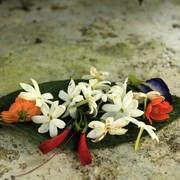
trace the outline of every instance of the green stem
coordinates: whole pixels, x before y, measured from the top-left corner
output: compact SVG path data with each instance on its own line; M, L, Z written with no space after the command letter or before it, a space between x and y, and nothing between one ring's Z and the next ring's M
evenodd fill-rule
M84 127L82 131L82 133L85 133L87 131L88 127L87 119L85 114L83 114L84 118L84 123L85 121Z
M81 130L80 123L81 125L82 119L82 115L80 111L81 110L77 110L76 116L75 119L75 124L77 131Z
M88 127L87 119L85 114L84 113L80 108L79 110L78 108L77 113L75 120L75 124L77 131L82 131L80 132L85 133L87 131Z
M97 106L97 110L99 113L100 106L102 105L103 101L101 99Z
M89 99L88 98L79 102L74 105L70 106L69 109L72 109L83 105L89 102Z
M141 136L143 132L144 128L141 127L138 135L135 143L135 148L134 146L136 152L138 149L139 144Z

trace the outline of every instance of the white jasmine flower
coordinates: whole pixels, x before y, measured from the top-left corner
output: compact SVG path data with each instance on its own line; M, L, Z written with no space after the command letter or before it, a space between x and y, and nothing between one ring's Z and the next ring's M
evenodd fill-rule
M93 91L92 90L90 86L86 87L86 86L82 84L81 88L82 86L82 91L84 98L84 102L87 102L90 109L90 110L89 114L94 114L96 117L97 113L97 106L95 97L92 96Z
M103 102L107 102L108 98L108 94L109 96L108 92L107 92L104 90L97 90L97 91L93 93L93 97L95 97L96 101L100 99L102 99Z
M74 81L72 78L68 86L67 93L65 91L61 90L59 93L59 98L65 101L63 104L64 105L67 107L67 109L64 115L62 116L64 117L68 116L70 113L70 116L74 118L76 114L77 107L74 106L76 103L82 101L84 99L82 95L80 95L81 89L80 85L78 85L76 86ZM69 107L75 107L73 108L68 108Z
M115 96L117 97L113 99L113 103L115 104L107 104L103 105L102 109L107 112L102 116L105 118L109 116L112 116L116 118L114 119L117 119L121 117L124 117L129 115L133 117L137 117L141 116L144 112L138 109L138 101L133 99L133 95L132 91L129 91L123 98L119 96Z
M117 84L116 82L117 86L121 87L120 88L118 93L119 93L121 97L122 97L126 95L127 87L128 77L127 77L124 82L124 83L117 82Z
M65 122L58 118L65 112L66 107L63 105L57 105L60 103L57 101L53 102L50 108L47 104L43 104L41 108L42 114L44 115L41 115L33 116L32 119L33 122L39 124L43 124L39 127L38 132L41 133L45 133L49 131L51 137L54 137L58 135L58 128L63 129L65 126L66 125Z
M103 90L110 89L110 87L111 86L107 85L112 83L109 81L100 81L97 79L90 79L89 82L89 86L90 84L91 88L95 90L96 88L97 90L102 89Z
M109 92L108 98L112 100L115 98L117 97L115 96L119 96L123 98L126 94L127 88L127 84L128 78L125 78L127 79L123 82L125 83L116 83L116 85L112 86Z
M103 80L108 78L109 77L109 73L107 72L98 72L96 68L95 67L91 67L90 70L90 75L85 75L81 78L86 79L92 79Z
M142 121L138 121L137 119L130 117L126 117L125 119L129 121L130 122L131 122L136 125L140 128L142 128L146 130L154 141L154 139L158 140L156 141L159 142L159 140L157 136L153 130L156 130L156 128L152 126L148 125L147 125L143 122Z
M47 93L41 94L38 84L34 79L31 79L32 82L34 87L32 87L32 86L25 83L20 83L20 86L26 91L28 92L22 92L19 94L19 98L20 97L27 100L32 100L36 101L36 106L40 107L45 103L51 103L51 101L49 101L49 99L53 99L53 97L51 93Z
M127 131L128 130L122 127L126 126L129 122L124 118L121 118L114 121L114 118L112 117L108 117L105 121L105 123L98 121L94 121L90 122L88 126L91 128L93 128L87 135L88 138L94 139L93 142L98 142L104 138L107 133L111 134L112 135L122 135L126 133Z
M155 91L151 91L147 93L138 92L134 92L133 94L134 98L138 100L143 100L141 99L146 100L147 99L152 100L157 97L162 97L160 98L166 99L162 96L161 95L159 92Z

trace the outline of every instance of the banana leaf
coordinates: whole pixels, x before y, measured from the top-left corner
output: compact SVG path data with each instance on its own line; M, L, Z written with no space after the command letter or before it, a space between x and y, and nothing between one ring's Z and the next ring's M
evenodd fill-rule
M106 135L106 137L101 141L97 143L92 142L91 140L87 138L87 142L89 149L100 148L113 147L119 145L123 143L127 143L133 141L135 141L139 132L139 128L131 123L125 127L129 131L125 134L120 136L116 136ZM31 136L32 140L33 141L37 142L37 146L42 142L50 138L50 137L48 133L41 134L37 132L39 125L36 124L32 122L17 123L11 124L4 123L3 121L0 121L0 126L1 126L0 130L4 129L2 128L10 127L18 131L22 132L23 135ZM59 100L61 104L61 102L58 97L59 91L62 90L66 91L69 83L69 80L61 80L59 81L54 81L43 83L39 85L41 92L44 93L48 92L50 93L54 96L54 100ZM180 105L180 98L176 96L172 96L173 101L172 105L173 107L173 111L169 114L170 118L166 120L159 122L153 122L153 126L155 127L157 131L160 130L180 117L180 111L179 113ZM22 90L18 90L0 98L0 112L5 111L3 110L8 110L10 106L15 100L21 91ZM77 145L80 133L77 132L71 140L66 146L66 148L68 148L72 150L76 150L77 149ZM145 136L148 134L145 132L143 132L143 136ZM60 133L64 130L59 130L59 134ZM76 83L80 81L81 80L76 80ZM145 121L144 120L139 118L139 120ZM73 129L72 132L73 134Z

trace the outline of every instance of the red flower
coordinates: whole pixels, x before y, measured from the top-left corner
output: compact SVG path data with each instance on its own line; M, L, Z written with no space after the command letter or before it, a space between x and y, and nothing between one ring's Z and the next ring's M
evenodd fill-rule
M54 149L63 142L69 133L70 131L70 129L65 129L62 133L57 136L42 143L39 147L39 148L43 154L47 154L48 153Z
M149 121L151 125L152 123L151 119L154 120L161 120L159 121L167 119L170 117L167 113L171 112L173 109L173 108L167 101L163 101L163 99L159 97L158 97L154 99L148 104L145 114L146 117Z
M39 115L41 112L40 108L35 105L37 103L34 101L26 100L19 97L17 97L14 104L11 105L9 110L8 111L4 111L1 113L2 119L3 121L7 123L11 123L27 121L31 121L31 117L35 115Z
M91 164L92 161L92 157L87 147L86 140L86 135L85 133L81 133L78 145L78 152L80 159L81 164L84 166L90 164Z

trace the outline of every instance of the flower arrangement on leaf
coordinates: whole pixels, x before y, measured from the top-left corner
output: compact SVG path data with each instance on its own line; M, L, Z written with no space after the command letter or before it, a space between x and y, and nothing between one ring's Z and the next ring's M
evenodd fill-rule
M89 75L84 75L81 80L68 80L68 85L64 86L63 82L54 82L52 86L48 83L48 88L41 89L37 82L31 78L32 86L25 83L19 83L23 90L18 92L18 94L14 101L9 107L9 109L4 109L1 113L1 124L5 123L18 125L18 123L24 123L24 126L29 123L34 124L38 124L38 128L34 128L34 133L44 134L48 134L49 138L42 142L39 146L40 151L45 154L50 152L62 143L72 134L78 138L77 149L79 155L80 161L83 166L92 163L92 156L88 148L89 143L101 143L103 139L110 136L118 138L119 140L124 136L129 133L136 139L135 146L135 150L137 150L142 132L145 131L149 134L152 139L159 142L159 139L155 132L156 128L156 124L169 119L170 117L169 113L173 111L172 102L172 97L166 84L161 78L155 78L145 81L138 80L135 76L131 75L122 83L120 82L113 82L109 80L109 72L98 72L95 67L91 67ZM139 133L133 133L134 129ZM87 139L91 140L87 144Z

